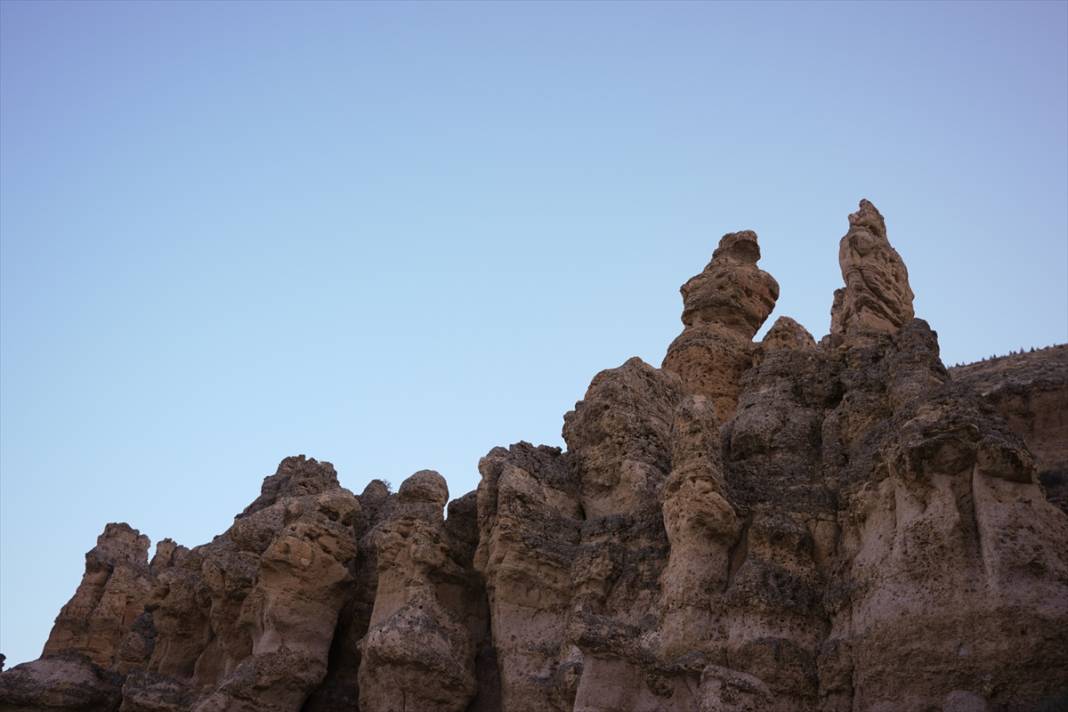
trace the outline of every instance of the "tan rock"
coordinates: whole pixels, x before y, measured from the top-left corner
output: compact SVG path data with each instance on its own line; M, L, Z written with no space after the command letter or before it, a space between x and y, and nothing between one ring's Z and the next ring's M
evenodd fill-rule
M773 309L779 294L779 286L771 276L756 266L760 253L756 234L750 230L725 235L703 272L690 279L681 288L684 304L682 318L684 329L668 348L662 368L679 375L686 391L710 397L720 420L725 421L733 415L741 376L751 365L753 348L752 339Z
M449 495L444 478L434 471L421 471L408 478L401 486L392 516L380 525L375 535L378 566L378 587L368 633L362 642L359 681L360 709L369 712L405 712L416 709L431 712L464 712L476 693L475 646L465 620L470 616L461 594L468 588L465 569L454 559L442 514Z
M587 519L631 512L655 502L659 488L670 469L671 443L671 426L676 405L682 396L682 385L674 375L654 368L637 358L632 358L616 369L605 370L594 377L583 399L564 418L563 436L568 445L573 467L579 470L583 508Z
M478 488L479 541L473 564L485 579L500 684L501 712L536 712L571 709L576 673L581 670L581 658L570 655L565 641L567 616L573 588L571 569L578 548L582 511L577 478L559 449L520 443L508 449L494 448L478 463L482 478Z
M479 489L449 503L446 481L434 471L417 472L394 493L375 480L357 498L340 486L332 466L302 457L286 458L227 532L191 550L164 539L148 564L146 539L125 525L110 525L87 557L86 576L59 617L43 658L0 674L0 709L100 712L334 712L695 712L1027 712L1065 707L1068 687L1068 519L1062 505L1068 346L946 371L934 331L912 314L906 274L876 209L864 200L841 244L846 287L836 294L833 333L818 344L797 322L781 317L758 346L751 340L773 306L778 285L755 266L759 253L753 233L728 234L705 271L683 286L685 327L659 370L636 359L599 373L563 424L567 451L524 443L492 450L479 462Z
M79 653L105 669L116 662L122 642L138 617L142 614L151 586L147 553L150 543L149 538L124 523L107 524L95 547L86 554L86 569L77 591L59 613L42 655L46 657L61 653Z
M884 219L872 203L861 199L858 211L849 215L849 230L839 244L839 262L846 288L836 291L832 313L831 334L842 338L859 337L873 334L894 333L914 318L913 303L914 295L909 285L907 269L899 254L889 243Z
M720 594L727 586L731 551L735 544L741 527L741 522L727 497L725 477L719 455L718 428L711 405L704 396L687 396L676 412L672 434L673 446L673 470L662 490L664 525L670 545L670 555L661 577L659 644L658 655L665 660L676 659L699 651L714 650L724 643L725 633L714 610Z
M189 550L169 544L158 551L153 563L156 585L148 605L158 634L147 671L163 677L145 678L144 688L132 683L125 695L144 707L174 687L191 689L196 702L192 708L203 712L228 709L297 710L326 675L330 648L356 556L355 522L360 510L359 500L339 486L332 465L301 457L284 459L275 474L265 479L261 496L240 515L226 533L208 545Z
M654 700L686 688L682 681L665 674L655 660L660 620L651 614L661 599L660 586L670 545L664 528L660 494L671 469L673 420L683 394L679 379L671 373L653 368L635 357L618 368L601 372L593 380L583 400L565 417L564 436L579 484L584 517L579 546L572 564L573 587L566 639L582 654L582 668L572 709L590 712L646 709ZM623 706L618 690L630 690Z
M765 353L783 349L798 349L813 348L817 345L811 334L801 325L789 317L783 316L778 318L772 327L765 335L761 343L762 348Z
M951 369L952 379L972 389L1004 417L1009 428L1024 439L1035 458L1039 479L1051 501L1068 513L1068 344L992 359Z

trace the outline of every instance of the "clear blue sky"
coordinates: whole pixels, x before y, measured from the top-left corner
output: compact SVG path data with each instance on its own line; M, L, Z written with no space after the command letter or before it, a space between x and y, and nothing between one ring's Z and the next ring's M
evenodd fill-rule
M150 536L196 545L225 529L284 455L303 453L336 463L343 484L358 493L373 476L398 482L421 467L442 471L455 497L477 486L476 460L493 446L523 439L560 445L561 419L597 371L638 355L657 366L680 327L679 284L703 267L723 232L754 228L782 292L775 315L792 315L819 337L828 330L831 293L840 283L836 247L859 197L871 198L887 217L891 239L909 265L918 313L937 329L947 363L1068 340L1068 15L1065 3L821 4L377 4L3 2L0 9L0 647L11 664L37 657L56 613L80 581L84 556L107 521L127 521Z

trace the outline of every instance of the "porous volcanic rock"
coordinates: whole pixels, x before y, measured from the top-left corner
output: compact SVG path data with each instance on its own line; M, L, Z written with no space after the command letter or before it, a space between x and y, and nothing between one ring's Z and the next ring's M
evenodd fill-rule
M947 370L941 362L936 332L914 314L905 265L887 240L884 220L872 204L863 200L841 242L840 261L845 287L836 293L830 334L818 342L794 320L780 316L759 344L753 338L774 307L779 285L755 266L760 252L753 232L727 234L704 271L682 287L684 328L659 369L635 358L598 374L562 425L566 450L522 442L492 449L479 463L479 488L450 502L445 479L429 469L410 475L395 493L376 479L358 497L341 487L332 466L303 456L284 459L256 499L221 536L192 550L165 539L148 562L148 539L126 525L109 524L86 560L84 580L58 618L41 658L0 673L0 709L102 712L333 712L1027 712L1068 708L1068 419L1068 347L1062 346Z

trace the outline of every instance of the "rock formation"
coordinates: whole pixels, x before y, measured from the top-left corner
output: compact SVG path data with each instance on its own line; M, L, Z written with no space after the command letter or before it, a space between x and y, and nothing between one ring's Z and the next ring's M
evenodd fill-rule
M449 496L445 480L435 471L421 471L402 483L391 516L377 526L374 536L378 566L377 591L368 631L360 643L359 694L360 708L397 712L422 709L428 712L463 712L476 693L475 644L486 620L478 585L460 546L452 546L443 513Z
M1004 417L1010 429L1022 436L1035 458L1039 479L1046 490L1050 500L1068 512L1068 388L1068 344L966 365L951 370L954 379L971 387Z
M340 486L332 466L303 457L286 458L227 532L191 550L164 539L149 563L147 539L125 524L108 526L87 558L84 580L58 618L40 659L0 673L0 709L115 711L612 712L1020 712L1068 706L1068 346L947 370L940 361L936 334L913 314L907 273L873 204L863 200L839 249L845 287L835 293L831 333L819 343L797 322L781 316L758 344L753 338L774 307L779 285L756 266L760 252L754 232L727 234L704 271L682 286L684 331L670 346L661 370L636 359L599 373L563 424L566 450L523 443L492 449L479 463L479 489L450 502L445 480L432 470L415 473L394 493L375 480L357 497Z
M835 337L861 337L874 334L892 334L913 319L913 293L909 285L907 270L902 259L888 241L884 218L870 201L861 200L858 211L849 215L849 230L840 242L839 261L845 287L835 291L832 312L831 335Z
M97 541L97 546L86 554L85 574L75 594L59 613L43 652L44 656L63 653L77 653L103 668L114 667L124 671L136 666L143 653L136 634L131 635L135 622L141 616L152 585L148 559L149 538L125 524L107 524Z
M669 345L662 369L678 374L686 390L709 397L721 422L730 419L737 402L741 375L750 367L754 348L752 339L772 311L779 294L779 285L772 276L756 267L761 255L756 234L750 230L724 235L705 270L686 282L681 288L684 304L682 316L684 331Z

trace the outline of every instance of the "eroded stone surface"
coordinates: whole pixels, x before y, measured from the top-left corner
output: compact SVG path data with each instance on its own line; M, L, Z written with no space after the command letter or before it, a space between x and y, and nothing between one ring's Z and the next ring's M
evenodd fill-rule
M446 481L435 471L421 471L403 481L390 517L378 525L374 536L378 565L378 585L369 629L361 644L359 695L361 709L389 712L404 712L417 709L429 712L463 712L476 693L474 636L480 631L478 586L465 567L462 554L451 546L443 515L448 496ZM476 630L465 627L469 621Z
M752 339L772 311L779 294L779 285L772 276L757 267L760 254L756 233L749 230L725 235L704 270L680 287L684 303L682 318L684 330L669 347L662 368L678 375L687 391L710 397L720 421L727 421L733 414L738 395L741 375L751 366L753 347Z
M844 338L860 338L873 334L892 334L914 318L913 303L914 295L909 285L907 269L901 257L888 241L884 218L869 200L861 200L857 211L849 215L849 230L840 242L839 261L845 287L835 292L833 305L831 330L832 336Z
M581 669L581 659L570 654L565 641L568 613L573 588L572 568L578 549L583 512L580 501L580 485L568 458L559 449L520 443L507 448L494 448L478 463L482 479L477 492L478 544L473 563L485 580L500 689L500 709L515 712L570 709L574 681Z
M989 360L951 369L953 379L970 387L1005 418L1010 428L1024 438L1035 458L1039 478L1051 501L1068 513L1068 344Z
M567 450L523 443L491 450L479 463L479 489L449 503L445 479L428 469L408 477L395 494L376 479L357 497L341 487L332 466L302 457L284 459L254 502L213 542L189 549L164 539L149 564L147 539L126 525L109 525L87 558L85 578L58 618L42 659L0 673L1 708L135 712L225 711L502 712L1024 712L1059 709L1068 701L1068 516L1064 512L1068 346L946 371L935 332L913 316L907 274L873 205L863 201L840 247L845 288L836 293L832 333L819 342L789 317L780 317L758 345L751 340L774 306L779 286L755 265L760 254L751 232L725 235L706 270L683 286L684 328L659 370L635 358L598 374L563 423Z
M38 712L51 709L87 712L119 709L122 679L119 674L103 670L78 653L67 654L56 654L16 666L0 674L0 708L10 712Z
M106 525L95 547L86 554L86 566L82 581L73 597L61 610L42 653L45 657L61 653L79 653L97 665L106 668L117 662L124 639L143 610L151 585L147 554L150 542L148 538L124 523Z

